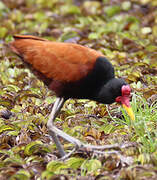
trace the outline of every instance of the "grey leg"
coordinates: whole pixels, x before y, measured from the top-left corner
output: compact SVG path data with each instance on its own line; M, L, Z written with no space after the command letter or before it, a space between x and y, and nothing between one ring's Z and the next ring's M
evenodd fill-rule
M56 145L58 150L59 150L59 155L60 153L61 157L65 156L66 154L56 134L52 129L52 128L54 125L53 123L59 112L63 105L65 101L64 98L57 98L57 100L55 102L50 115L49 119L47 123L47 126L49 130L49 132L53 139Z
M63 159L69 157L71 154L72 153L66 154L57 136L59 136L71 143L75 145L74 151L80 148L89 149L94 150L92 151L97 150L101 152L102 150L111 149L119 149L126 147L122 144L116 144L110 145L96 146L82 143L82 142L75 138L67 134L61 130L54 126L53 122L56 117L57 116L65 101L65 99L63 98L57 98L57 99L53 107L52 111L50 115L50 117L47 123L47 126L49 130L49 132L53 139L61 156ZM131 144L127 144L128 148L130 145Z

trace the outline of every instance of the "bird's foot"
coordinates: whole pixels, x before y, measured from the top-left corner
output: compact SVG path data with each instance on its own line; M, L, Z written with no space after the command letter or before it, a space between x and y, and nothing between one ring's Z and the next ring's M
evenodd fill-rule
M108 153L103 151L108 150L114 149L116 151L112 151L110 152L114 152L114 153L119 151L124 148L130 147L136 144L131 143L123 144L119 144L105 145L99 146L87 144L82 143L81 141L67 134L56 127L55 126L51 126L50 134L52 134L52 132L56 135L61 137L71 143L75 145L74 149L69 153L67 155L64 151L63 147L61 147L61 151L59 146L59 149L57 145L57 147L61 156L60 160L64 160L71 156L72 154L78 150L80 150L80 149L85 152L91 152L99 154L106 153ZM61 154L60 152L64 152L64 153ZM53 139L55 138L52 135Z
M66 154L59 159L61 161L63 161L69 158L72 154L78 150L78 146L75 146L72 151L67 154Z

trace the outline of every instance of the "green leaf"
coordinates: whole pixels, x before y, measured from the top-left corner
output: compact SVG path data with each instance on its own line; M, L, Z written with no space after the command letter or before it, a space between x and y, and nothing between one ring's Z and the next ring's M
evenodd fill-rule
M95 159L92 159L88 161L84 161L86 162L82 164L81 169L85 171L86 169L88 173L92 173L96 174L97 170L101 168L102 166L101 162L100 161Z
M88 36L89 40L90 38L91 40L100 38L100 35L97 33L90 33Z
M115 126L111 124L106 124L108 125L103 126L105 125L101 126L101 128L99 130L99 131L103 131L105 134L109 134L114 132L116 129L116 127Z
M22 158L21 158L19 154L11 154L10 157L9 157L4 160L5 164L11 164L22 165L24 162Z
M3 2L1 0L0 2L0 10L3 10L7 8Z
M64 6L63 10L65 13L66 14L80 14L81 13L80 8L74 5L66 5L68 6Z
M100 6L101 8L101 3L97 1L85 1L83 4L83 8L85 9L88 14L93 14L93 15L97 14L97 11L98 13Z
M4 38L6 35L8 31L7 28L4 27L0 27L0 38Z
M131 7L131 2L129 1L124 1L122 4L122 9L126 11L128 11Z
M59 173L61 169L63 169L67 168L67 165L65 163L57 161L52 161L48 163L47 166L47 170L54 173Z
M46 179L47 180L51 179L52 176L56 174L55 173L51 171L47 171L47 170L43 172L41 176L43 178L41 179Z
M152 32L152 29L149 27L143 27L141 30L142 33L144 34L148 34Z
M40 153L41 154L42 153L46 153L51 151L45 146L44 145L41 141L35 141L30 143L25 147L24 152L24 154L29 156L33 154Z
M7 91L16 92L17 92L21 89L19 87L12 84L9 84L7 87Z
M17 136L19 134L19 130L17 131L14 130L9 132L6 134L13 136Z
M121 7L116 5L112 6L109 6L104 8L104 10L108 17L111 17L115 15L116 14L120 13L121 9Z
M88 169L90 172L94 172L100 168L102 167L100 166L102 166L100 161L95 159L89 161L89 165Z
M66 163L69 168L71 168L76 169L80 167L84 161L84 159L82 158L77 158L73 157L69 159L68 159Z
M35 19L39 22L43 22L46 18L46 14L43 12L37 12L33 15Z
M30 173L27 171L23 169L20 170L9 179L12 180L18 179L21 180L19 179L25 180L29 180L31 177Z
M48 96L47 98L46 96L45 102L49 104L54 103L56 99L56 97L55 96L51 97L53 96Z
M13 126L6 125L2 125L1 127L0 125L0 134L5 131L13 131L14 130Z

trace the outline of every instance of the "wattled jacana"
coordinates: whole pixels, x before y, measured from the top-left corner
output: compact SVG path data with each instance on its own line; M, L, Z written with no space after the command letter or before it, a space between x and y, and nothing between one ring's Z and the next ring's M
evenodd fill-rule
M131 89L130 87L124 80L115 78L113 66L111 64L101 53L87 47L82 46L77 44L70 43L52 42L38 37L27 35L14 35L14 41L9 44L11 50L21 58L31 69L50 89L56 93L57 99L54 105L47 124L48 129L50 134L55 142L61 156L66 155L58 138L58 135L79 147L93 147L84 144L55 127L53 123L54 120L58 114L64 103L68 98L87 99L94 100L101 103L106 104L110 104L114 102L121 103L125 109L132 120L134 120L134 115L130 105L129 100Z

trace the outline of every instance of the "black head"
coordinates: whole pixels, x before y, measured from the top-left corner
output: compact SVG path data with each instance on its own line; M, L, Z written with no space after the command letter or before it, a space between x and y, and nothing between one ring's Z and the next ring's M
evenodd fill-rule
M99 102L106 104L110 104L114 102L116 102L120 103L127 112L131 119L134 120L135 120L135 118L134 114L130 105L130 97L131 89L130 87L124 80L120 79L112 78L114 79L109 80L101 89L98 94L96 99Z
M111 79L103 86L99 92L97 101L105 104L110 104L114 102L115 102L117 97L122 96L122 87L128 84L122 79L112 78L114 79Z

